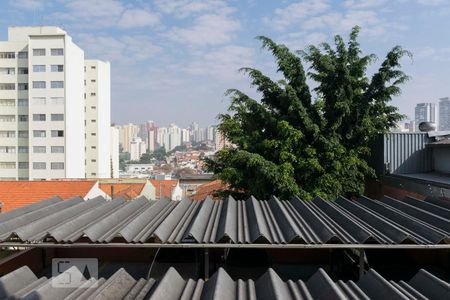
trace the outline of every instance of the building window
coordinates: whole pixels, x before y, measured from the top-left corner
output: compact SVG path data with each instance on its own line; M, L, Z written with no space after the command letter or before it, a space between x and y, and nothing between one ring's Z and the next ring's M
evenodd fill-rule
M21 138L28 138L29 136L28 131L18 131L18 137Z
M94 79L92 79L91 82L94 83L97 81Z
M46 54L46 53L45 49L40 48L38 49L33 49L33 56L45 56Z
M63 81L51 81L51 88L64 88L64 84Z
M0 75L15 75L15 68L0 68Z
M0 90L15 90L15 84L13 83L0 83Z
M46 115L44 114L33 114L33 121L46 121Z
M11 154L16 153L16 147L14 146L0 146L0 153L4 153Z
M51 114L51 121L64 121L64 114Z
M91 66L91 69L96 69L96 66Z
M96 96L96 93L92 92L94 93L90 93L91 96Z
M15 52L0 52L0 59L15 59Z
M91 109L96 109L96 106L91 106Z
M51 169L55 170L59 170L64 169L64 163L62 162L51 162Z
M0 138L14 138L15 136L15 131L0 131Z
M0 162L0 169L16 169L16 163L14 162Z
M15 115L0 115L0 122L15 122Z
M60 56L64 55L64 50L61 48L52 48L51 51L51 55L54 56Z
M91 136L96 136L96 133L91 133Z
M46 163L44 162L33 162L33 169L38 170L46 169Z
M33 137L40 138L45 138L46 136L46 131L44 130L33 130Z
M96 149L96 146L91 146L91 149Z
M96 123L96 120L94 119L91 120L92 123Z
M91 159L91 162L96 162L96 159Z
M64 137L64 131L62 130L52 130L51 133L51 137Z
M64 146L51 146L51 153L64 153Z
M28 99L18 99L18 106L25 107L29 106L28 105Z
M51 97L51 104L54 105L64 105L64 97Z
M28 74L28 68L27 68L22 67L18 68L18 74L24 75Z
M64 66L62 65L51 65L51 72L63 72L64 70Z
M29 150L28 146L19 146L18 149L18 153L28 153L29 151Z
M32 105L46 105L46 98L44 97L33 97L32 100Z
M24 51L20 51L19 53L18 51L18 59L28 59L28 52Z
M0 106L15 106L15 100L13 99L0 99Z
M46 146L33 146L33 153L46 153Z
M28 90L28 83L18 83L18 90Z
M44 81L33 81L32 86L34 87L32 88L38 89L42 89L46 88L46 82Z
M19 162L18 164L18 168L21 169L28 169L29 167L29 162Z
M28 122L28 115L18 115L19 121L20 122Z
M33 72L45 72L46 70L46 66L44 65L33 65Z

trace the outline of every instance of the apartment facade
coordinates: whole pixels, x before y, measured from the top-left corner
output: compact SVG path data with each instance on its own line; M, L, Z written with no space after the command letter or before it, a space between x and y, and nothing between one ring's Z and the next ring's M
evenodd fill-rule
M57 178L80 178L84 177L84 152L84 138L83 74L84 52L71 39L66 32L56 27L38 26L40 27L12 27L8 29L8 41L0 41L0 103L1 107L0 128L0 179L25 180L33 180Z
M58 27L46 26L35 26L31 27L8 27L8 41L0 41L0 180L46 180L58 178L85 178L87 174L95 173L107 177L111 177L111 152L110 107L110 64L98 61L86 61L86 67L96 66L97 70L85 68L84 51L75 44L67 33ZM96 148L97 151L88 151L87 146ZM87 130L96 135L87 135ZM89 94L85 97L85 87ZM85 85L85 73L88 78Z

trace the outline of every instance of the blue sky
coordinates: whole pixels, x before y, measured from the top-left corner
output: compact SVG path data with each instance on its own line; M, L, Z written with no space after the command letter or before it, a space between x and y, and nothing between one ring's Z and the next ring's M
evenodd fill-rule
M437 102L439 97L450 96L450 0L345 0L341 1L321 0L288 1L250 0L155 0L151 1L137 0L2 0L0 39L5 40L8 26L32 25L55 25L63 27L84 50L86 58L109 60L112 65L112 120L117 123L133 122L138 123L147 120L154 120L162 125L172 122L185 126L192 121L197 121L203 126L215 123L217 114L225 111L230 101L223 95L227 88L238 88L256 97L245 75L238 72L239 67L247 66L259 68L269 75L276 76L271 56L260 48L260 43L253 38L259 35L265 35L296 50L304 48L307 44L331 41L335 34L346 35L355 24L362 27L360 41L364 51L376 54L381 62L385 53L395 45L399 44L413 53L413 60L404 59L404 69L412 78L403 88L403 94L393 101L405 115L412 117L415 104L419 102Z

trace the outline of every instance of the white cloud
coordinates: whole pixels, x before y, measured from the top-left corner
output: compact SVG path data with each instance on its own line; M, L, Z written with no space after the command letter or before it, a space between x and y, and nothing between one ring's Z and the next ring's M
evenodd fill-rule
M175 17L184 18L196 14L210 12L229 12L230 9L225 1L219 0L161 0L155 0L155 3L158 9L164 13L174 15Z
M450 60L450 48L435 48L428 46L426 47L417 48L413 50L412 49L413 57L414 59L423 60L431 60L441 62L449 62Z
M74 0L74 1L65 1L65 10L55 13L54 17L65 22L69 21L79 28L90 28L94 27L101 28L109 27L130 28L136 28L150 26L156 26L159 22L159 16L147 9L131 5L125 6L121 1L115 0Z
M386 3L388 1L386 0L346 0L344 3L345 6L352 9L363 9L367 8L380 6Z
M149 59L155 56L156 54L161 52L161 48L153 43L153 42L148 36L140 35L129 35L117 37L95 34L79 34L79 44L86 52L86 57L94 57L98 59L112 61L116 65L124 65L135 64Z
M217 48L207 52L199 54L188 64L183 68L186 73L193 75L211 77L225 81L234 81L242 78L238 71L241 68L247 66L252 66L254 62L255 49L234 45L228 45L226 46Z
M173 41L191 46L202 46L223 44L231 41L235 32L240 29L240 23L227 14L206 14L198 17L194 20L194 24L190 27L176 27L171 29L168 33L168 37Z
M277 30L283 30L290 26L297 25L306 18L317 15L324 12L328 10L330 6L327 0L306 0L293 3L283 8L276 9L272 18L264 18L264 22L269 25L274 27Z
M417 3L422 4L420 5L435 6L443 4L448 4L448 0L417 0Z
M45 5L44 1L38 0L10 0L9 2L12 7L13 5L13 7L25 10L39 10L43 9Z
M141 9L127 9L122 15L117 25L122 28L128 28L151 26L150 27L157 25L159 23L159 19L158 15L152 13Z

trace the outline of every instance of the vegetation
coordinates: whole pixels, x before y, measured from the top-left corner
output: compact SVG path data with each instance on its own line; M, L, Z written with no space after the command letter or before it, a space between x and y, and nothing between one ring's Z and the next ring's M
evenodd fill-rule
M233 88L227 92L232 98L228 113L219 115L219 129L234 146L219 151L213 159L206 160L206 168L245 196L252 195L261 198L266 198L273 194L283 198L291 198L294 194L304 199L311 199L317 195L329 199L342 195L350 196L363 194L365 178L375 175L367 160L370 155L370 144L377 135L386 132L403 118L396 107L389 105L392 97L400 93L400 87L409 78L401 70L400 59L410 53L397 46L389 51L376 72L372 76L367 75L367 67L376 60L375 55L363 55L357 40L359 28L354 27L347 43L339 35L335 37L333 46L326 43L316 46L308 46L304 51L292 52L286 46L277 44L267 37L258 37L264 48L269 50L275 58L282 80L275 81L254 68L242 68L251 77L251 83L261 95L260 102ZM303 65L309 65L307 73Z

